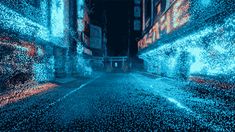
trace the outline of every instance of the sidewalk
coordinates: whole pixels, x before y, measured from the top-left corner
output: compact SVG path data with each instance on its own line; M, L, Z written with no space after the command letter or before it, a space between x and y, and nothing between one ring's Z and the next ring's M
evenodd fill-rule
M168 101L172 103L175 107L184 111L185 113L198 119L198 121L207 126L208 126L216 131L229 131L233 127L231 127L234 122L234 108L235 104L234 97L234 92L232 93L226 91L220 92L215 92L212 90L206 88L208 87L202 87L200 88L208 92L208 94L204 93L198 93L198 88L190 86L191 83L178 80L165 77L151 78L142 74L138 73L134 73L132 77L136 77L137 81L142 82L141 84L144 90L144 91L152 93L157 96L163 97ZM231 95L228 97L224 97L226 96Z
M155 79L161 78L165 80L165 82L169 84L169 85L173 85L178 87L185 91L189 92L199 97L204 99L206 98L216 100L222 102L227 105L234 106L235 104L235 93L234 91L235 87L233 86L235 86L234 82L233 84L224 82L212 81L212 79L208 80L197 78L191 78L187 81L178 80L171 78L165 77L161 77L161 76L145 72L136 72L145 76Z
M29 85L25 84L23 87L16 89L12 89L8 91L6 91L0 94L0 108L8 104L10 104L18 101L25 98L29 97L33 95L38 94L42 92L46 91L53 88L57 87L59 85L52 83L45 83L41 84L37 84L33 86L28 84Z
M91 75L83 76L70 77L62 78L56 78L54 81L50 82L41 83L41 84L34 81L30 81L26 83L21 85L15 86L11 89L7 89L1 93L0 94L0 108L6 105L16 102L20 100L46 91L60 86L63 87L69 87L67 88L77 87L81 85L83 83L89 80L102 74L102 72L93 72Z

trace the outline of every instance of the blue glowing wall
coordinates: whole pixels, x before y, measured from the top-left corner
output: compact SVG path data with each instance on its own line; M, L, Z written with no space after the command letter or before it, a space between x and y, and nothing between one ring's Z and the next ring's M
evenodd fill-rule
M82 20L77 23L73 22L74 24L78 24L78 32L84 31L84 14L86 13L85 8L86 6L84 0L77 0L77 2L74 0L37 0L37 3L26 3L26 1L18 0L1 0L0 3L0 46L3 44L14 47L27 50L28 54L31 59L30 66L31 71L34 80L40 82L54 80L56 73L63 72L63 77L65 77L67 73L65 66L72 60L67 56L72 56L77 62L76 68L78 69L78 72L89 72L92 70L88 68L89 63L84 60L82 55L83 51L83 47L81 42L77 42L77 54L72 55L68 52L71 45L71 39L80 39L75 36L76 29L72 29L71 23L75 19L71 19L70 16L74 9L72 4L77 3L78 12L77 13L77 20ZM58 54L57 52L63 51L62 54ZM11 59L8 63L13 64ZM22 43L26 43L29 45L26 46ZM8 42L2 42L6 40ZM73 71L69 69L67 70Z
M62 0L52 0L51 15L51 25L52 35L56 37L63 37L64 35L64 1Z
M15 32L21 35L26 35L30 37L34 37L39 38L44 40L49 41L49 29L37 23L17 12L7 7L0 3L0 25L2 29L9 31ZM41 3L44 4L46 3ZM29 10L28 12L30 12Z
M83 19L84 17L84 7L85 5L84 0L77 0L77 11L78 19Z
M8 1L10 0L2 0L0 3L0 28L2 32L1 33L1 37L5 38L9 38L10 40L7 44L12 45L18 47L29 48L24 46L25 41L29 46L35 48L35 55L30 55L31 59L31 67L34 80L39 82L53 80L54 76L55 68L54 69L55 62L55 58L53 55L53 47L58 46L66 47L63 45L64 29L64 0L52 0L51 3L46 0L39 0L38 6L33 6L20 0ZM16 42L10 39L19 40L21 42ZM13 33L16 36L12 36Z
M235 43L234 45L235 39L235 13L225 19L223 23L219 24L208 25L200 30L192 33L189 35L182 38L176 40L170 43L167 43L159 47L149 51L141 54L140 56L145 62L145 66L148 71L154 73L161 74L172 77L177 77L183 73L188 76L195 74L210 75L218 75L222 74L229 75L235 75Z

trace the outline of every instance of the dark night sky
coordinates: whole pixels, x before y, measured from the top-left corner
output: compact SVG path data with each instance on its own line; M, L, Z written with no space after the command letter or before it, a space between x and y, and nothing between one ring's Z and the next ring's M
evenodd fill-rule
M110 56L118 56L127 55L128 49L128 27L129 29L128 19L131 17L130 14L133 15L130 12L133 10L132 5L132 1L130 0L92 0L92 1L94 5L93 15L91 17L91 23L102 26L101 25L103 24L102 15L104 11L106 12L107 20L107 28L108 42L107 46L108 48L108 52Z

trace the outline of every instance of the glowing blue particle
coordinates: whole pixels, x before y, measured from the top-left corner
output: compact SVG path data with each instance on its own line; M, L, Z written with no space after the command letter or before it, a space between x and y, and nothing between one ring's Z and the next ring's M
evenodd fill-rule
M211 4L211 0L200 0L200 4L205 7L207 7Z

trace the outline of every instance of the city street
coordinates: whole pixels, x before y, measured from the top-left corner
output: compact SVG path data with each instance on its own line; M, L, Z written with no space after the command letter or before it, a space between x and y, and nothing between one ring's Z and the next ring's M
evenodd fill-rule
M6 105L0 108L0 129L6 131L10 130L14 131L19 130L31 130L36 131L45 130L58 131L62 130L79 131L122 131L142 131L146 130L149 131L162 129L167 130L175 129L182 130L199 130L226 131L232 131L234 124L234 104L229 104L224 101L192 92L185 82L180 82L167 78L148 77L138 73L102 73L91 78L80 79L67 83L61 84L57 87L29 97L21 100L17 102Z
M235 31L235 0L0 0L0 131L80 131L108 131L112 132L127 131L141 132L148 131L208 131L229 132L235 130Z

